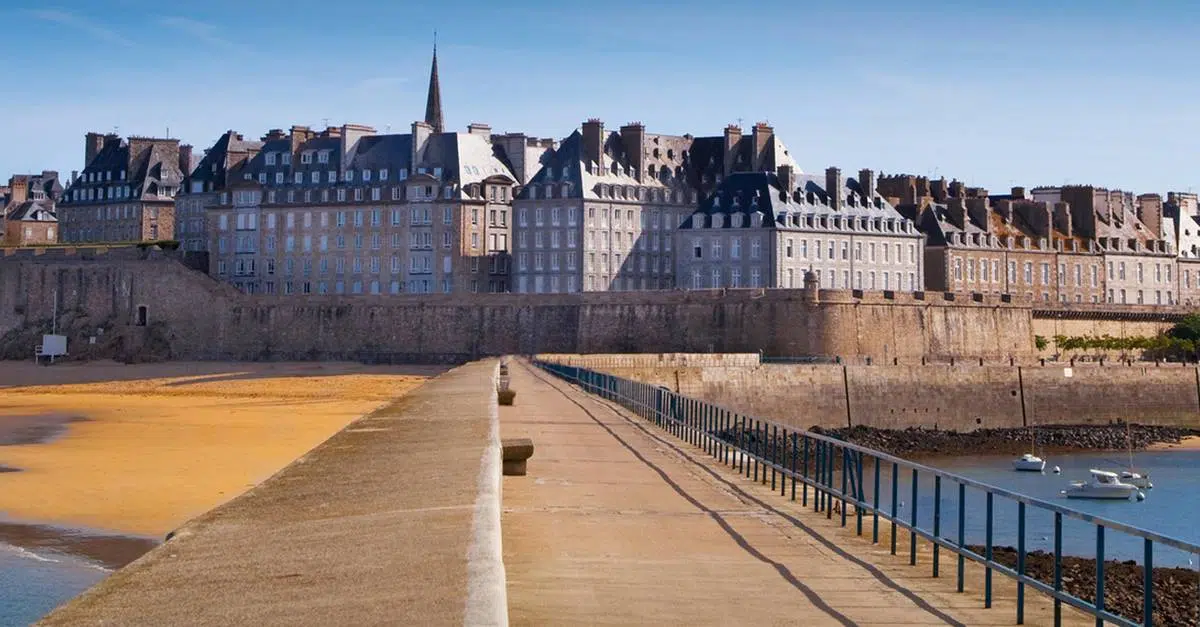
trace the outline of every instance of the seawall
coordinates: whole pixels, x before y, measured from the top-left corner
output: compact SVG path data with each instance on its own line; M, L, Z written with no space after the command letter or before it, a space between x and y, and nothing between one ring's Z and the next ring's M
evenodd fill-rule
M802 428L817 426L832 428L860 425L897 429L913 427L962 431L1044 424L1104 424L1121 421L1152 425L1200 427L1200 373L1196 367L1177 364L1083 365L1010 366L1006 364L910 365L790 365L778 364L742 365L737 358L724 365L712 358L694 357L690 362L707 364L694 366L657 366L651 360L638 364L623 363L618 356L575 356L570 363L656 384L745 413L784 422ZM547 357L567 363L561 356Z

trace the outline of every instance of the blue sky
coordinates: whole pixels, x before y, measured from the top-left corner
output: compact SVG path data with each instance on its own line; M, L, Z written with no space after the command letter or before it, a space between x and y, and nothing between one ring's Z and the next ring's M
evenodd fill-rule
M716 135L730 122L770 121L806 172L830 166L955 177L1000 193L1013 185L1089 183L1137 191L1200 190L1195 146L1200 139L1200 44L1196 40L1200 9L1183 2L1048 1L772 2L634 2L611 0L602 3L532 2L518 4L445 0L435 3L377 0L248 0L183 3L112 0L47 4L11 0L0 11L9 35L0 40L0 73L8 78L0 112L6 130L0 149L0 172L82 169L82 136L89 130L178 137L202 150L230 127L253 137L291 124L362 123L401 132L423 115L433 29L439 32L439 63L447 127L462 130L471 121L488 122L496 130L563 138L588 117L600 117L610 129L637 119L652 132Z

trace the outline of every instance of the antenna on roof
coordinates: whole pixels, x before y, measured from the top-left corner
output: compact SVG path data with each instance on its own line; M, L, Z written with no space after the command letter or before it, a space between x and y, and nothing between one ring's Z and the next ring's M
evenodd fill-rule
M170 133L169 126L167 126L166 129L166 138L169 139L170 137Z
M329 118L322 118L324 124L327 129L329 126Z

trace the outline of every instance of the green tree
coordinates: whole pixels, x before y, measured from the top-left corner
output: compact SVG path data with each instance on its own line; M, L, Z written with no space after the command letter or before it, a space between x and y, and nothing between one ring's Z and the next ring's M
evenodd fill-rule
M1035 335L1034 340L1036 349L1039 351L1044 351L1047 347L1049 343L1046 337L1038 335Z

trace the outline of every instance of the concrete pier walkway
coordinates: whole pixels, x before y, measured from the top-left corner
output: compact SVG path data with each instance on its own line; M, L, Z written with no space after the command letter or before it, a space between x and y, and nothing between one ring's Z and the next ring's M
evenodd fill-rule
M515 362L511 367L516 406L500 408L502 437L530 436L537 447L526 477L505 477L502 523L510 621L515 625L569 624L790 625L1010 625L1015 623L1014 587L997 574L995 608L984 610L978 572L969 571L967 593L954 592L953 560L943 555L943 577L932 579L926 556L918 568L861 538L825 518L720 465L702 453L620 409L525 364ZM1026 624L1047 624L1052 615L1046 599L1027 593ZM1078 615L1067 613L1068 623L1084 623Z
M175 537L44 619L44 625L496 625L505 623L504 585L499 543L499 450L495 427L494 360L457 367L404 396L395 403L357 421L250 492L183 526Z

